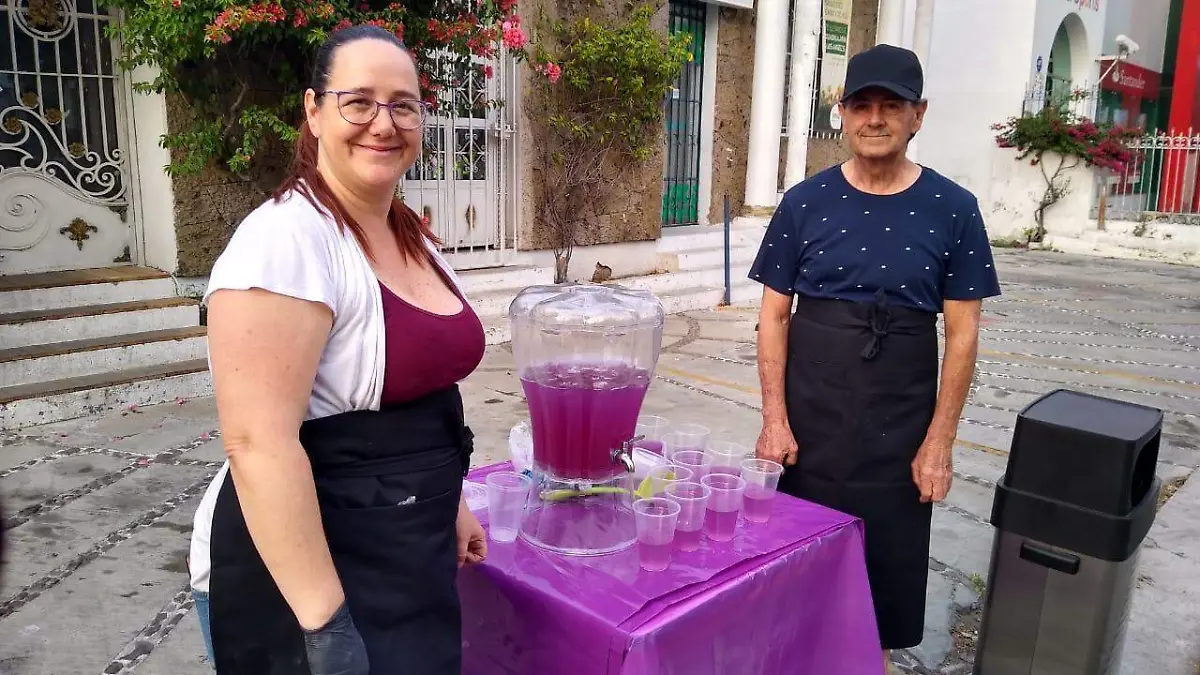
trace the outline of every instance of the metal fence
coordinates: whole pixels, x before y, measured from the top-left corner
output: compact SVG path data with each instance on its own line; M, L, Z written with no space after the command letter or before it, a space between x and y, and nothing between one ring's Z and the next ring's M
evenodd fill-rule
M492 60L474 56L467 60L441 50L429 55L450 85L438 92L436 108L425 123L422 153L399 186L403 199L417 213L428 219L450 262L459 270L504 264L515 245L515 211L511 198L513 190L512 145L516 122L513 89L518 76L517 61L503 51ZM500 101L506 105L489 105L489 101Z
M1136 158L1121 171L1098 170L1093 201L1093 215L1106 219L1135 220L1146 217L1200 224L1200 134L1190 130L1187 134L1153 134L1144 136L1130 144Z
M840 138L843 133L839 130L817 129L815 122L820 104L820 89L822 61L822 46L824 39L824 21L820 21L817 39L818 46L813 66L812 89L808 102L810 109L808 137L813 138ZM785 69L783 84L785 94L782 113L781 136L785 138L789 136L788 124L790 107L793 103L791 99L791 71L794 61L791 49L793 40L793 31L795 23L796 0L790 0L789 5L788 30L786 44Z
M682 70L664 102L666 142L666 158L663 176L663 197L661 218L663 226L692 225L699 222L700 129L703 109L702 104L705 30L707 5L696 0L672 0L669 4L669 30L671 34L688 33L691 37L690 50L693 56L692 60L683 64Z
M1020 114L1033 115L1048 107L1053 107L1077 117L1095 119L1100 98L1098 86L1086 84L1080 85L1058 80L1048 79L1029 85L1026 90Z

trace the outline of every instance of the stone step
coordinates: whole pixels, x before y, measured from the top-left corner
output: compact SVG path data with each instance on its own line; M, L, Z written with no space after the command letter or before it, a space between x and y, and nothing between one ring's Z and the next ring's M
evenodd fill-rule
M151 366L202 358L206 356L206 328L199 326L133 333L115 336L35 345L0 350L0 388L99 374L142 366Z
M697 269L617 279L613 281L624 286L646 290L659 295L682 289L697 288L711 288L724 289L725 275L724 264ZM746 279L750 263L735 263L730 272L731 285L736 286Z
M48 309L0 314L0 345L11 346L45 344L57 341L78 340L106 337L134 332L143 332L195 326L199 320L199 302L188 298L176 297L150 300L89 305L56 309Z
M125 266L44 273L0 276L0 313L9 313L70 308L101 304L110 304L172 297L176 295L175 283L166 273L155 269L132 266Z
M720 248L724 246L724 229L722 224L664 228L662 237L658 241L656 250L661 254L678 253L709 248ZM764 232L763 228L754 226L732 226L730 233L731 246L757 246Z
M682 271L688 271L720 266L723 267L725 259L725 250L723 246L691 250L678 253L678 269ZM735 246L730 248L730 260L735 270L740 266L748 266L753 263L757 255L757 248L746 246Z
M73 419L92 412L150 405L180 399L193 399L211 395L211 380L206 359L199 358L183 361L136 367L96 374L0 388L0 429L12 429Z
M484 318L500 317L506 320L508 309L511 303L520 289L503 289L501 290L493 290L468 296L471 306L479 317Z
M468 270L457 273L461 286L468 297L502 291L510 291L509 296L515 296L515 292L532 285L553 284L554 269L550 267L527 265L519 265Z
M720 306L723 300L723 287L702 286L673 288L663 291L652 291L663 305L665 313L670 314L714 308ZM497 345L511 341L511 329L507 315L481 316L487 345ZM757 284L748 284L734 285L732 294L734 299L733 304L738 304L740 292L742 298L741 302L745 305L747 295L745 289L749 286L757 287ZM632 279L622 279L615 282L624 285L633 286L627 283Z

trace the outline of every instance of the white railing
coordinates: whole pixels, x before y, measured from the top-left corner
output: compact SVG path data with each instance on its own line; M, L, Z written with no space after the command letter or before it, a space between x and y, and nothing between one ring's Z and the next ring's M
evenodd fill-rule
M1063 112L1078 118L1096 119L1097 106L1099 99L1099 88L1094 85L1072 83L1060 80L1045 81L1041 80L1027 86L1020 114L1033 115L1048 107L1054 107Z
M1099 216L1102 209L1104 220L1127 220L1150 216L1170 220L1200 224L1200 134L1190 130L1185 134L1152 134L1144 136L1131 143L1135 158L1121 171L1102 169L1096 171L1097 177L1093 200L1093 214Z

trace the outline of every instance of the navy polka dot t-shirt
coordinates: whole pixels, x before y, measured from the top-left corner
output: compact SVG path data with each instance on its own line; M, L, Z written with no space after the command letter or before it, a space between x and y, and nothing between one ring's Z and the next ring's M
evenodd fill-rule
M877 289L883 288L891 304L934 312L942 312L943 300L981 299L1001 294L989 241L976 198L968 191L925 166L914 185L894 195L873 195L854 189L844 177L841 166L834 166L796 185L785 194L770 223L749 277L782 294L872 303Z

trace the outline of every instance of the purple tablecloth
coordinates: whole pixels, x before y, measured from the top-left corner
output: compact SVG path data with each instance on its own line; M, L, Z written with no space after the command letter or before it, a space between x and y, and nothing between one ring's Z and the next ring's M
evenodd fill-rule
M506 545L490 541L487 561L462 571L458 582L463 605L464 675L717 675L883 675L882 660L864 563L861 521L841 513L780 494L766 524L741 523L734 541L721 544L706 539L697 552L674 552L670 569L653 573L640 569L635 547L607 556L577 557L544 552L521 539ZM475 470L467 479L480 483L486 474L509 466L501 464ZM476 514L487 528L486 508Z

